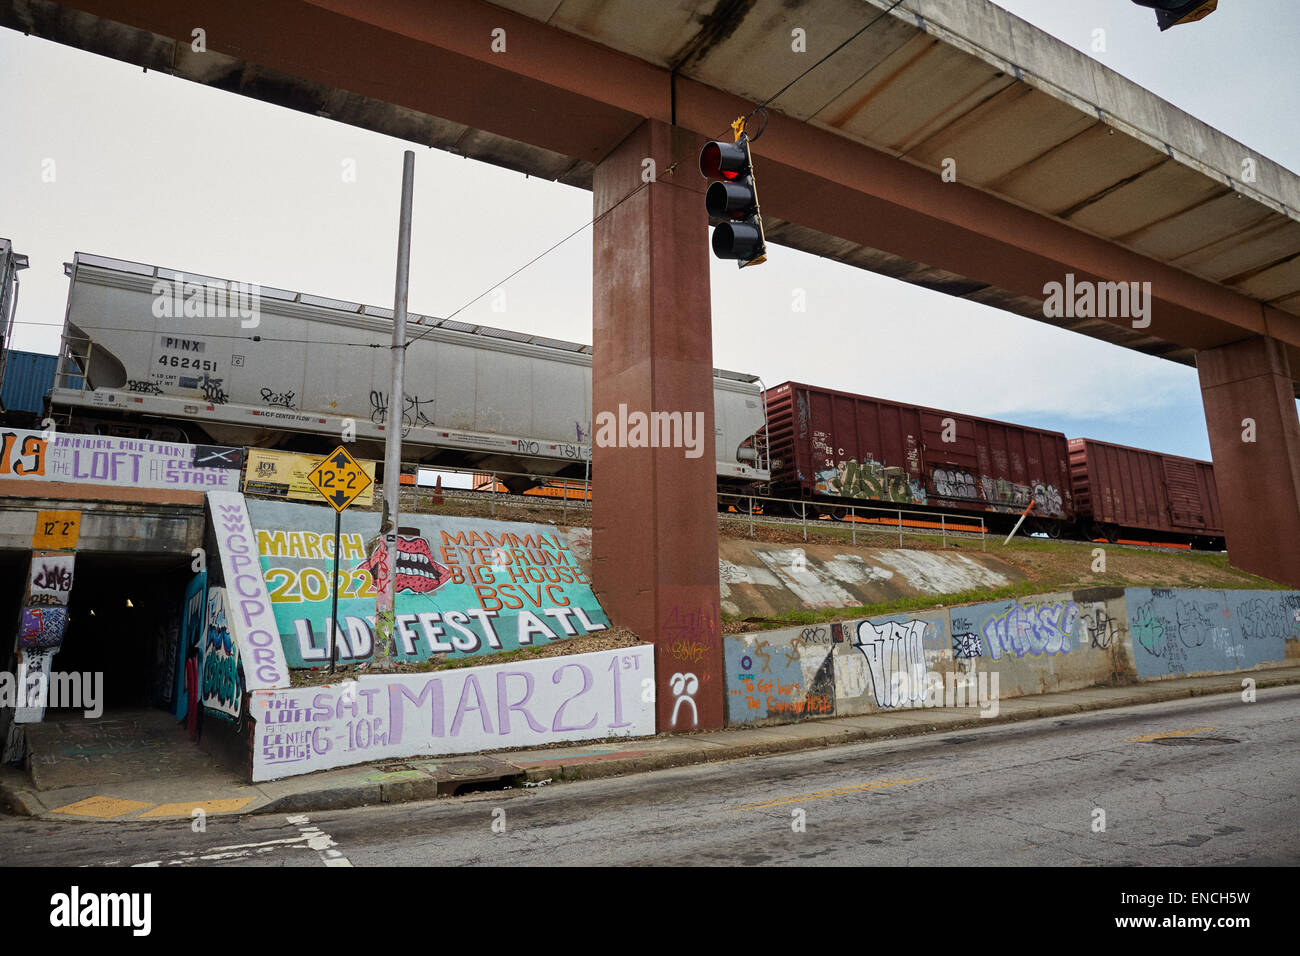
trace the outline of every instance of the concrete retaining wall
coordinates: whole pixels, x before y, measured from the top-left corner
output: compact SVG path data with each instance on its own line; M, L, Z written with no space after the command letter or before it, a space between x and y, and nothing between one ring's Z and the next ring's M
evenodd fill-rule
M1101 684L1247 669L1300 657L1300 592L1096 588L948 608L730 636L724 639L727 721L730 726L785 723L807 718L934 706L976 706L993 711L997 699L1083 688Z

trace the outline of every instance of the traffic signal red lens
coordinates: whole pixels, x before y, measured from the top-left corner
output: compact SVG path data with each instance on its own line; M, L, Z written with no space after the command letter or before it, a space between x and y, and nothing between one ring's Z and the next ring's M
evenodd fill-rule
M747 166L745 148L736 144L714 141L706 144L700 155L700 166L702 174L707 178L733 180L739 177Z

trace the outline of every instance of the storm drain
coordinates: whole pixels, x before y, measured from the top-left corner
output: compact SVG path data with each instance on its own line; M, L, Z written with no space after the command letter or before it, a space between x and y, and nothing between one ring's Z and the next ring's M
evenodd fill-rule
M453 796L476 792L499 790L522 786L527 774L520 768L507 762L480 758L472 761L459 761L440 762L431 767L426 767L426 771L438 780L437 791L439 796Z

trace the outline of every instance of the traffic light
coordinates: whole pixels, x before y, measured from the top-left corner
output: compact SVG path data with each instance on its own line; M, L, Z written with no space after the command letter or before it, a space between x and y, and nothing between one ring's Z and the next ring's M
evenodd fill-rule
M763 263L766 258L765 239L760 215L748 137L743 131L743 121L738 121L736 142L714 141L705 144L700 155L700 169L705 178L715 180L706 191L706 208L711 218L723 220L713 229L712 250L718 258L738 260L738 267Z
M1135 4L1156 9L1157 24L1162 32L1175 25L1197 21L1204 18L1217 9L1218 0L1133 0Z

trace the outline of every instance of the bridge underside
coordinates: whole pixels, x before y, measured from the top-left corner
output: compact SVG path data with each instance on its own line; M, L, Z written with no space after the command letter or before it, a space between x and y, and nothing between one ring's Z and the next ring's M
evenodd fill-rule
M772 103L772 126L757 146L768 236L780 244L1022 315L1191 366L1197 351L1264 334L1281 342L1292 369L1300 369L1300 191L1294 176L982 0L961 0L912 19L888 15ZM713 136L811 63L865 25L876 10L848 0L788 12L777 0L665 5L614 3L445 0L433 6L408 0L268 0L239 10L218 0L175 5L162 0L0 0L0 24L159 71L575 186L591 188L594 168L648 117ZM1079 280L1152 282L1152 323L1136 329L1127 318L1045 316L1043 287L1069 272ZM793 25L815 38L803 58L789 51ZM679 175L695 176L694 157L680 157ZM190 36L201 24L207 48L196 53ZM955 164L956 183L941 179L945 159ZM504 30L505 52L493 52L494 30ZM1244 158L1253 162L1253 184L1241 180Z
M1229 548L1238 565L1300 587L1300 425L1291 396L1300 394L1300 179L984 0L915 0L889 15L890 0L826 0L815 5L769 0L682 0L663 4L586 0L265 0L249 5L207 0L178 5L168 0L0 0L0 25L234 92L584 188L598 187L597 210L611 206L598 185L629 181L615 165L634 135L662 145L713 138L843 42L843 49L771 102L770 123L755 148L768 236L773 241L1187 365L1206 357L1201 377L1220 489L1263 487L1280 496L1265 508L1225 509ZM660 197L621 206L649 238L613 261L597 257L595 376L606 404L704 393L711 355L681 365L675 351L708 316L687 308L676 324L655 307L622 330L612 309L635 287L666 299L708 295L693 253L663 247L692 235L678 205ZM650 481L645 516L619 530L674 556L716 551L715 530L667 519L692 512L683 494L696 483ZM1150 322L1138 327L1130 316L1044 315L1045 287L1077 281L1150 283ZM603 597L613 616L647 605L643 592L652 588L656 630L672 586L689 589L691 625L720 647L706 588L694 579L674 583L665 565L646 579L606 577ZM697 189L696 156L684 147L657 156L660 191L671 177ZM646 367L605 367L607 349L650 348ZM597 452L596 487L619 471L622 448ZM1231 422L1248 417L1259 423L1259 439L1244 450ZM717 647L698 675L705 689L721 687ZM660 449L650 465L669 468L670 449ZM795 51L794 30L804 31L808 52ZM194 29L202 28L205 50L193 49Z

